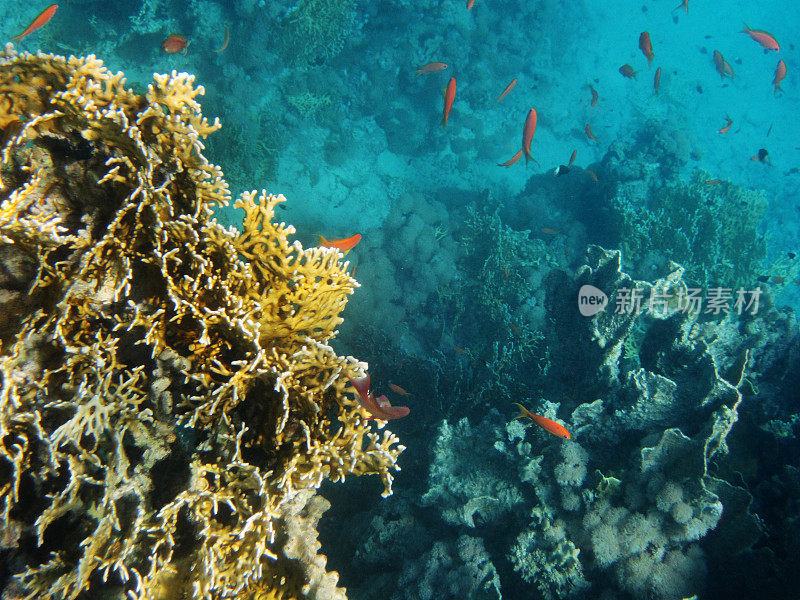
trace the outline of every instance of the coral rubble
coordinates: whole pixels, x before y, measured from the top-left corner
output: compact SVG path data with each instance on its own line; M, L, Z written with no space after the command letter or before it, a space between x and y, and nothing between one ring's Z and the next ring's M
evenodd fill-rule
M227 204L230 194L219 168L205 160L202 139L220 127L203 117L196 97L204 92L187 73L157 74L143 96L126 89L123 73L110 73L98 59L18 53L9 45L0 56L1 179L0 236L0 502L3 553L15 572L14 593L27 598L77 598L87 591L136 598L345 598L335 573L327 573L316 539L316 523L326 503L314 493L323 480L341 481L349 474L380 474L388 496L401 445L392 433L372 430L365 411L345 396L346 374L362 376L365 364L336 354L329 344L342 320L339 314L356 284L336 250L290 244L291 226L273 223L274 207L285 198L247 192L234 204L245 212L242 230L221 227L212 216L213 206Z

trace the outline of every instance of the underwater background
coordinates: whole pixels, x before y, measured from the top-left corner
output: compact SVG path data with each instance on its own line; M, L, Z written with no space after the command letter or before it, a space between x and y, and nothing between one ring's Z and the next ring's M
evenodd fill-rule
M360 285L350 297L332 347L368 363L374 389L411 411L388 425L404 444L392 495L382 499L378 478L353 478L319 488L332 505L319 522L321 549L350 599L517 598L677 599L800 598L800 396L800 339L794 312L800 304L800 137L798 85L800 13L789 1L711 2L540 0L266 0L73 0L63 1L51 21L16 43L19 50L98 56L141 94L156 73L189 72L205 89L202 113L223 125L205 141L207 159L221 167L233 195L256 188L286 195L275 219L295 225L302 246L362 234L345 259ZM21 32L45 7L2 1L0 13L8 37ZM593 316L580 313L579 292L584 285L607 296L607 305ZM528 156L505 167L524 145L523 129L532 107L538 116ZM240 227L244 212L219 206L214 215L221 224ZM680 304L683 290L699 290L705 304L690 310ZM781 49L768 50L744 26L771 33ZM643 292L641 310L627 310L622 299L633 288ZM658 312L648 300L666 289L670 298ZM640 47L641 33L648 31L652 61ZM456 87L444 127L448 82ZM567 427L570 440L554 435L553 422ZM517 402L546 420L521 417ZM183 39L174 50L164 42L173 34Z

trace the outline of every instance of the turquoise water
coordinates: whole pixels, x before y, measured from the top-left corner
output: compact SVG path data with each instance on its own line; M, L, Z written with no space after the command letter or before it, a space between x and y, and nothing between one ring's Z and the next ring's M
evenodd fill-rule
M234 192L263 188L288 197L279 218L296 226L303 245L362 233L364 239L347 255L360 283L333 346L368 362L386 392L390 380L413 394L393 401L411 407L411 415L390 425L408 446L392 497L379 501L379 482L360 480L322 487L333 506L319 527L330 568L338 570L351 598L797 598L797 325L785 307L798 306L798 11L788 2L711 3L689 0L688 14L672 2L463 1L63 1L53 20L18 44L23 50L99 55L112 70L124 70L132 87L143 92L153 72L188 71L206 88L201 100L207 117L219 116L224 128L207 141L207 156L221 166ZM622 250L622 270L638 282L654 282L672 272L668 260L682 262L688 287L765 291L760 316L704 314L695 329L650 316L610 317L614 295L626 283L586 252L591 243ZM578 284L594 284L612 298L606 313L586 321L574 300ZM528 421L514 421L518 403L568 426L574 439L565 443ZM0 7L7 35L20 33L44 7L5 2ZM539 116L529 153L536 162L505 163L522 147L524 122L532 107ZM775 35L780 52L767 51L742 31L744 23ZM715 428L738 421L727 438L729 453L708 450ZM168 34L180 34L188 40L186 51L170 54L161 49ZM446 126L442 127L444 89L455 77L456 91ZM712 61L718 50L736 73L722 78ZM655 54L651 66L637 44L647 30ZM557 177L553 171L576 151L574 167ZM447 69L416 75L430 61L447 63ZM774 91L776 66L785 60L787 75ZM236 225L237 213L220 210L218 220ZM514 77L517 85L501 101L496 100ZM636 78L623 77L619 68L630 64ZM656 68L662 69L658 94L653 93ZM763 147L768 161L751 160Z

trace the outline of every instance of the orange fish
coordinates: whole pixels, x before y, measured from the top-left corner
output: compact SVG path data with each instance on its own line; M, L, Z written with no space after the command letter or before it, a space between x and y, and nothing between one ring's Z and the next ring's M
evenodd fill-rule
M585 172L595 183L599 182L599 179L597 175L592 170L586 169Z
M510 167L512 165L519 161L523 153L524 152L521 148L513 157L506 162L504 163L499 163L498 166Z
M430 62L417 69L416 76L421 76L419 75L437 72L447 69L447 64L442 62Z
M454 346L453 350L458 354L460 354L465 355L469 353L469 351L459 346Z
M725 117L727 124L723 127L716 133L720 134L724 134L727 133L730 129L733 122L733 120L728 116Z
M591 100L590 104L592 107L596 105L598 101L598 93L590 84Z
M717 185L723 182L719 179L710 179L705 181L705 185L710 186Z
M475 0L468 0L467 3L467 10L469 10L473 7L474 3Z
M636 78L637 71L634 71L632 67L629 64L625 64L619 68L620 74L627 78Z
M649 67L654 57L649 32L645 31L640 34L639 43L639 47L647 59L648 67Z
M513 403L520 408L520 414L515 417L515 419L527 417L549 433L558 437L566 439L571 439L571 436L567 429L558 423L546 417L532 413L519 403Z
M52 18L58 8L58 4L52 4L43 10L23 32L12 38L14 42L18 42L26 36L44 25Z
M376 399L373 393L369 391L370 383L370 376L366 375L365 377L354 380L348 376L345 376L355 389L357 399L360 405L369 412L372 418L384 420L398 419L407 416L411 410L407 407L403 406L392 406L384 394Z
M541 227L540 229L543 234L550 235L560 235L560 231L556 229L548 227Z
M589 124L586 124L585 128L585 132L588 138L593 141L597 143L599 143L599 141L595 136L593 133Z
M577 155L577 150L573 150L571 156L567 165L567 167L571 167L575 160Z
M514 78L508 85L497 99L496 104L498 102L504 97L513 89L516 84L518 80L517 78Z
M445 92L443 114L443 118L440 124L443 128L446 126L450 111L454 100L456 89L456 81L453 76L448 83Z
M182 52L180 53L186 54L187 52L189 41L183 36L179 34L171 34L161 43L161 48L166 52L172 54Z
M786 74L786 66L784 60L780 59L777 65L773 82L774 88L774 94L779 90L783 91L779 85L781 81L785 78Z
M214 52L219 53L225 50L229 43L230 38L229 33L229 29L228 25L224 25L224 40L222 44L219 48L214 50Z
M577 155L577 150L574 150L572 153L567 165L559 165L554 171L555 176L561 176L567 174L575 160ZM542 232L548 233L543 230L548 228L544 228L543 227Z
M772 34L762 30L750 29L745 22L745 30L740 31L749 35L754 40L760 44L765 50L780 51L780 46Z
M673 12L680 9L680 8L684 8L687 15L688 13L688 0L682 0L682 2L679 6L675 7L672 11Z
M391 390L398 394L405 396L410 396L411 394L401 387L395 384L389 382L389 386Z
M530 148L532 140L536 127L538 115L535 109L531 108L526 118L523 130L522 150L526 158L526 164L529 159L533 159L530 153Z
M320 246L331 248L335 248L346 254L356 245L358 244L362 237L361 234L355 234L347 238L334 240L327 240L322 236L318 234L320 241Z
M654 94L657 96L660 83L661 73L661 67L658 67L655 73L654 80Z
M735 74L732 68L729 63L725 60L723 56L719 51L715 50L713 54L713 61L715 65L717 71L720 75L723 80L726 75L732 78Z

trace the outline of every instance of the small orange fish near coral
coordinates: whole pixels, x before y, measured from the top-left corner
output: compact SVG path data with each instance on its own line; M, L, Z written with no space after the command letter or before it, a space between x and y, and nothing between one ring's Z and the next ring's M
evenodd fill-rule
M541 227L540 230L543 234L556 236L554 235L560 235L560 231L556 229L548 227Z
M445 127L453 104L456 91L456 81L453 76L448 83L445 91L443 113L443 117L440 123L441 127Z
M660 83L661 73L661 67L658 67L655 73L654 80L654 94L657 95L658 93Z
M411 394L400 386L389 382L389 386L391 390L400 395L406 396L410 396Z
M516 84L518 80L518 78L514 78L506 87L499 97L497 98L496 103L498 102L503 98L513 89Z
M519 403L513 403L520 408L520 414L515 417L515 419L527 417L549 433L558 437L566 439L571 439L571 436L567 429L555 421L540 415L532 413Z
M586 168L585 172L595 183L599 183L599 179L595 172L591 170L587 169Z
M518 152L513 155L511 159L504 163L498 163L498 166L508 167L518 162L524 152L521 148Z
M355 380L346 375L346 377L355 389L357 399L360 405L369 412L372 418L384 420L398 419L406 416L410 413L410 409L405 406L392 406L384 394L376 399L373 393L369 391L370 383L370 375Z
M636 78L637 72L629 64L625 64L619 68L620 74L627 78Z
M166 52L172 54L181 52L180 53L186 54L188 49L189 41L183 36L179 34L171 34L161 43L161 48Z
M442 71L447 69L447 64L442 62L430 62L417 69L416 76Z
M462 347L458 346L454 346L453 350L458 354L466 355L470 352L466 349Z
M58 4L52 4L42 11L34 20L23 32L12 38L13 42L19 42L24 37L46 24L53 16L58 8Z
M647 59L648 67L649 67L654 57L649 32L645 31L640 34L639 43L639 47Z
M763 30L750 29L745 22L745 30L742 30L741 33L746 33L755 41L759 43L766 51L780 51L780 46L773 35Z
M467 3L467 10L471 10L472 6L473 8L474 2L476 0L468 0Z
M229 43L230 39L230 34L228 25L224 25L224 39L222 45L218 48L213 51L216 53L220 53L224 51L227 47Z
M598 139L596 137L593 133L591 129L590 124L586 124L585 128L585 132L588 138L593 141L597 143L599 143Z
M723 134L727 133L730 129L732 125L733 121L729 116L726 116L725 118L727 122L725 126L724 126L719 130L716 132L719 134Z
M335 248L346 254L356 245L358 244L362 237L361 234L355 234L347 238L334 240L326 240L323 236L318 234L320 241L319 245L324 247Z

